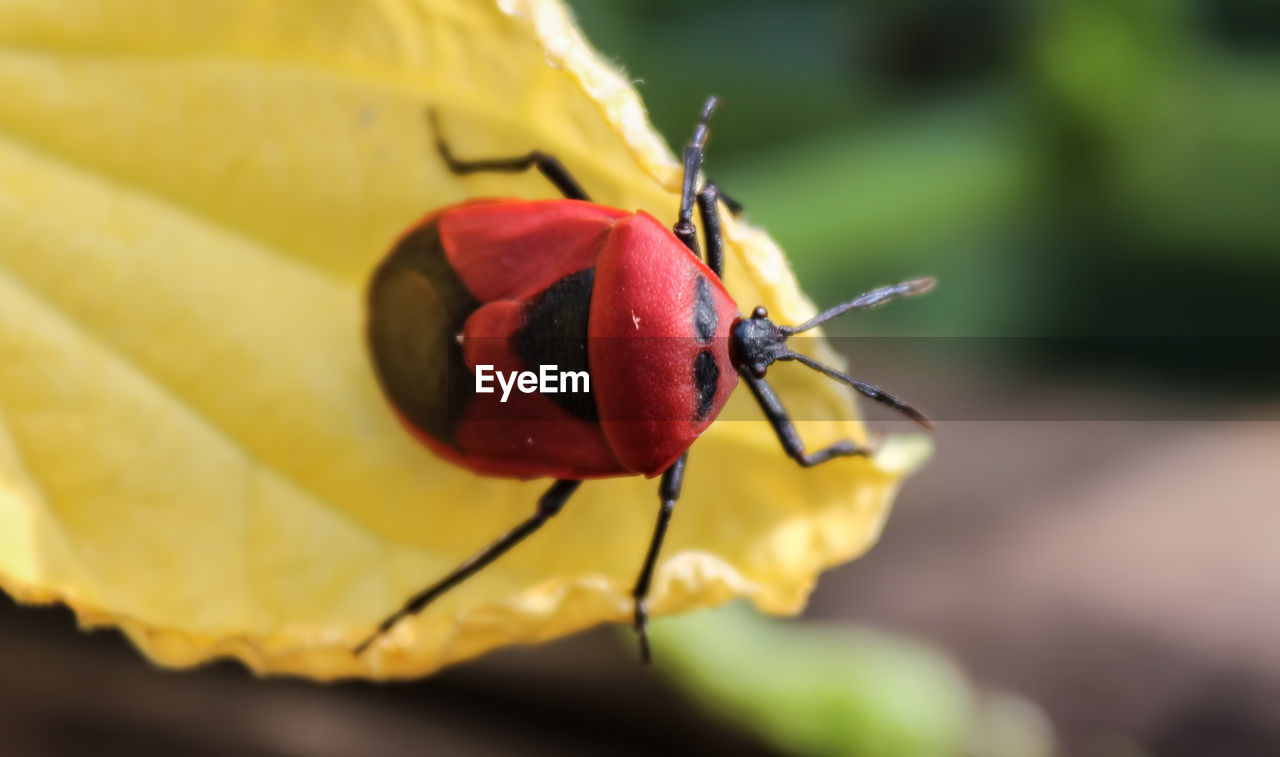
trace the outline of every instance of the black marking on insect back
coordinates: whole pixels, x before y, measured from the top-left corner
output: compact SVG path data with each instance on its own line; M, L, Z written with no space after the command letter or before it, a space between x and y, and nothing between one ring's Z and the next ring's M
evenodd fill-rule
M717 392L720 373L719 367L712 352L708 350L704 350L697 355L694 366L694 378L698 393L698 405L696 413L696 420L704 420L712 409L712 404Z
M694 323L695 331L700 341L705 344L710 342L715 335L718 324L718 317L709 284L705 277L698 275L696 279L696 289Z
M417 429L446 444L455 446L455 432L459 417L473 398L473 376L467 368L458 337L466 320L480 305L465 287L459 276L448 263L435 221L410 231L395 247L374 274L368 294L369 315L367 334L378 379L392 406Z
M542 364L554 366L557 373L572 372L590 373L587 351L588 321L595 274L594 268L587 268L559 279L531 300L525 315L524 325L513 335L512 348L528 370L538 373ZM594 422L600 419L593 392L561 392L544 395L575 417Z

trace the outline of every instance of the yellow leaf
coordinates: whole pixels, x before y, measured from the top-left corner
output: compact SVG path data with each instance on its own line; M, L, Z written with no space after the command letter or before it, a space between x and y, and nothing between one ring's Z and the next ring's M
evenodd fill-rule
M553 196L539 175L452 177L434 156L421 114L436 105L461 155L503 155L538 147L559 155L599 202L673 219L679 171L628 82L596 56L554 0L296 0L175 3L168 0L0 0L0 431L0 585L24 602L64 601L87 623L117 625L154 661L180 666L230 654L256 670L330 676L414 676L505 644L542 640L630 615L629 592L652 529L658 501L653 480L591 481L543 531L357 658L348 650L381 616L529 513L545 484L473 477L434 458L400 428L379 393L363 343L363 287L391 240L425 211L475 195ZM819 570L859 554L874 541L899 478L922 457L924 447L892 446L875 460L842 460L806 472L785 458L764 421L720 421L692 448L689 474L654 584L652 605L658 615L747 596L768 613L798 612ZM727 285L745 309L762 303L783 323L812 314L780 253L764 233L730 221ZM811 446L862 433L848 393L809 371L784 365L770 374L797 417L839 419L800 424ZM739 391L725 417L759 419Z

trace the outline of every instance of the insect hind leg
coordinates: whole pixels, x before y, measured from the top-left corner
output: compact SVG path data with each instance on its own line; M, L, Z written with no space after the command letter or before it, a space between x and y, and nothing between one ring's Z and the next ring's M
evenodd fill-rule
M472 160L462 160L455 157L439 129L438 117L435 108L427 110L427 116L434 138L435 147L448 168L453 174L462 175L485 172L521 173L532 167L537 169L546 178L568 199L590 201L586 192L556 157L537 150L515 157Z
M381 621L374 632L361 641L353 650L353 654L360 655L374 642L402 620L419 612L438 597L484 568L542 526L562 509L565 503L581 484L579 480L562 479L555 482L540 498L535 513L496 541L461 564L445 577L412 597L398 610Z

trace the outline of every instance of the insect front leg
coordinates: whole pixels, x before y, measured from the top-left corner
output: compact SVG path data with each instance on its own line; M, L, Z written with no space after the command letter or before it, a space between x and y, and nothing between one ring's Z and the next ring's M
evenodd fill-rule
M535 514L508 532L499 539L464 562L443 578L412 597L397 611L383 620L374 632L354 648L353 653L358 655L401 620L419 612L441 595L487 566L535 531L560 511L565 503L580 485L581 480L557 480L539 499Z
M697 196L697 202L703 225L703 233L707 251L706 256L707 265L717 277L723 279L723 235L719 218L718 201L724 197L715 184L708 183Z
M506 158L471 160L457 159L440 133L435 109L428 109L428 117L435 139L436 149L452 173L460 175L481 172L521 173L534 166L568 199L589 201L587 194L558 159L541 151L535 150L523 155Z
M723 264L723 240L719 218L718 201L723 201L732 215L737 216L742 210L741 204L724 194L715 183L708 182L700 192L695 189L703 161L706 142L709 136L708 120L718 105L718 98L711 96L706 102L699 121L683 155L683 175L680 210L672 232L696 255L700 255L696 239L696 231L692 223L692 212L696 201L703 224L703 230L707 251L706 262L718 278L722 276Z
M639 637L641 660L646 663L651 662L651 651L648 636L648 611L646 601L655 567L676 501L680 495L687 456L687 451L663 473L659 488L659 495L661 504L654 532L646 556L645 561L632 592L634 600L634 627Z
M692 222L692 215L697 191L696 187L703 160L705 145L709 135L708 121L719 103L717 96L712 96L707 99L699 120L690 139L683 152L683 175L681 199L677 222L673 227L673 234L690 249L696 256L700 256L697 243L696 230Z
M763 378L758 378L745 370L739 372L774 429L786 453L804 467L811 467L838 457L868 456L874 452L874 448L858 444L850 440L841 440L811 453L805 453L804 444L780 399L776 393Z

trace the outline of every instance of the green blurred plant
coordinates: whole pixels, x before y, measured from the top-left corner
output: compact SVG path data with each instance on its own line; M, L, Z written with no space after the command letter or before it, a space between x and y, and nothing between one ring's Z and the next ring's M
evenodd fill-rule
M1270 0L908 0L816 0L802 4L702 0L699 4L580 1L574 4L590 37L639 79L656 125L678 146L701 97L713 89L725 97L714 127L707 169L784 246L806 290L824 305L841 300L850 290L929 272L944 284L918 306L879 310L837 327L862 333L985 336L1243 334L1275 329L1267 304L1280 279L1280 216L1271 209L1280 190L1280 20ZM1237 363L1213 364L1153 349L1122 354L1060 352L1048 356L1109 375L1107 360L1123 360L1141 372L1241 388L1252 385L1255 371ZM1063 345L1010 339L998 345L1011 360L1039 360Z
M659 665L707 707L759 734L783 749L799 754L904 757L979 754L985 757L1036 757L1053 754L1053 734L1041 712L1028 702L1008 695L977 691L961 671L946 656L928 646L859 628L808 625L771 621L737 604L718 609L665 618L654 624L653 641Z

